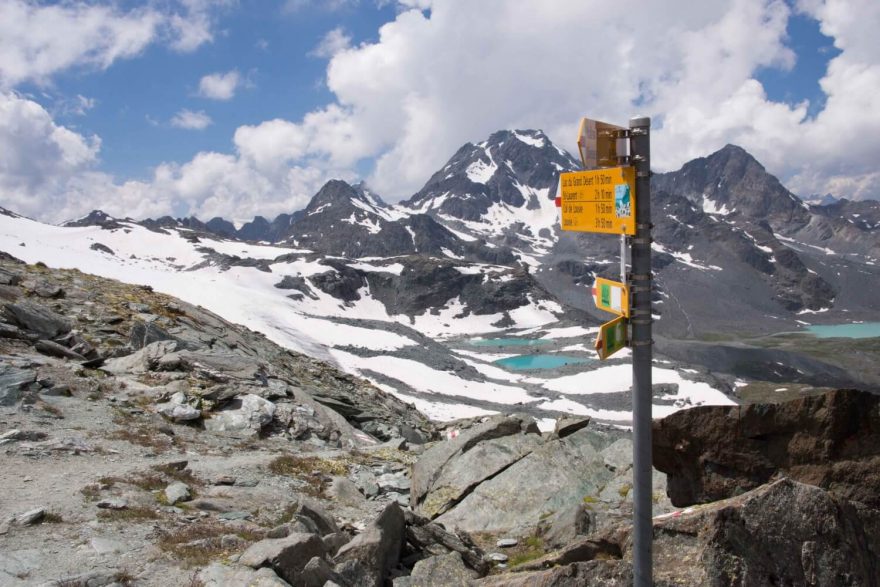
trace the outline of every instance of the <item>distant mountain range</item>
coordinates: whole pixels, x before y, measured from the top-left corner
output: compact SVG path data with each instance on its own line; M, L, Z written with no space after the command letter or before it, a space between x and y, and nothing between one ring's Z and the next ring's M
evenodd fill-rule
M304 209L282 214L270 221L260 216L238 228L225 219L163 218L138 222L148 230L204 238L272 244L319 259L328 268L321 275L289 276L288 285L306 302L319 290L349 305L366 296L381 302L389 313L404 312L411 317L440 311L453 301L462 304L460 317L498 314L497 327L517 322L508 314L519 308L554 307L558 318L593 325L608 317L595 309L588 289L596 276L619 277L619 239L613 236L561 231L554 201L560 173L580 168L577 161L538 130L498 131L479 144L466 144L409 199L390 206L366 187L335 180L324 185ZM654 175L652 183L655 332L659 346L687 362L707 363L698 344L795 330L807 322L877 320L880 304L875 288L880 279L880 202L829 199L824 205L808 204L790 192L744 149L730 144L711 155L688 162L680 170ZM274 272L288 256L272 260L230 255L214 245L200 248L204 264L222 267L246 266ZM97 211L67 226L98 226L113 231L126 222ZM712 361L742 362L738 351L723 360L713 350ZM397 267L393 273L373 266Z

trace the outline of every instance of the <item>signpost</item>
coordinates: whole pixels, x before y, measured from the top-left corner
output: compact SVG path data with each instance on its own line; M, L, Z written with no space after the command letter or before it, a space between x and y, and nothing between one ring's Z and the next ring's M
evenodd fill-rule
M600 358L604 360L627 345L633 349L633 501L634 505L633 558L634 585L645 587L652 585L652 455L651 436L652 386L651 231L650 194L650 117L635 117L629 120L629 129L598 121L583 118L578 134L578 148L586 171L561 174L557 205L561 207L562 230L621 235L621 283L598 277L592 291L598 308L619 316L602 325L595 346ZM626 273L625 244L631 247L631 270Z
M630 317L629 292L629 288L626 284L613 281L603 278L597 278L594 284L592 291L596 306L599 309L626 317Z
M560 200L562 211L562 230L616 234L635 235L635 225L636 204L635 199L635 171L631 166L564 173L560 175Z

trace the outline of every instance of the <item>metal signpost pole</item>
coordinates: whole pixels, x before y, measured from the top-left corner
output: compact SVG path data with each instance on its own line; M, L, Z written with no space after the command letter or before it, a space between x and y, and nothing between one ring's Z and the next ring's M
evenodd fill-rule
M650 190L650 117L631 117L629 124L630 129L631 161L636 171L636 233L632 241L631 274L632 293L631 340L633 363L633 473L634 505L633 558L634 586L647 587L652 584L652 375L651 232Z

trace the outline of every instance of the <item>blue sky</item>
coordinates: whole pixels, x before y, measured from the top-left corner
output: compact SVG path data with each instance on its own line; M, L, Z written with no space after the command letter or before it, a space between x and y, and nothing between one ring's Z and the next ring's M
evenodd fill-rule
M500 128L542 128L562 147L574 151L574 134L581 115L621 123L636 113L654 118L654 166L665 171L733 142L746 148L798 195L830 193L855 199L880 198L880 59L875 32L880 26L880 4L873 0L672 0L668 2L579 0L544 2L499 0L153 0L139 2L0 0L0 205L44 220L59 221L99 208L121 216L220 215L239 221L300 209L329 178L364 179L389 202L410 196L466 141L479 141Z
M318 1L290 11L281 3L258 0L244 0L233 8L218 11L215 40L191 53L181 55L164 46L152 45L135 59L120 61L103 72L87 68L65 71L54 77L50 89L29 82L19 88L50 108L77 95L93 98L96 104L84 117L70 112L55 119L85 134L96 134L102 138L101 168L127 178L148 178L153 168L164 161L186 161L202 150L230 151L232 135L238 126L257 124L271 118L297 119L333 98L324 81L327 59L311 54L328 32L341 26L356 42L375 41L380 25L395 18L395 6L366 3L329 8ZM204 75L237 71L243 80L230 100L214 100L199 95L199 81ZM213 123L198 132L171 126L170 120L182 109L206 113Z

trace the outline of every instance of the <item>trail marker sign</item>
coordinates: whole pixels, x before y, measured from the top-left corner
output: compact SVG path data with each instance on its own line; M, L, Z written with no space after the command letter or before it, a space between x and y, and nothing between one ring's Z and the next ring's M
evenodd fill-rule
M630 317L629 292L629 288L626 284L609 280L604 278L597 278L594 284L592 291L595 302L597 308L621 316Z
M636 233L635 217L636 213L635 198L635 170L631 165L611 168L566 173L560 174L560 188L561 226L563 230L585 232L632 235Z
M595 347L600 359L604 360L612 355L626 346L627 340L626 334L627 330L626 326L627 324L626 319L622 316L620 316L602 325L595 343Z
M624 155L626 140L622 138L627 129L619 126L583 117L579 127L577 143L582 163L585 169L594 169L602 167L610 167L618 165L618 156ZM619 143L622 148L618 149Z

